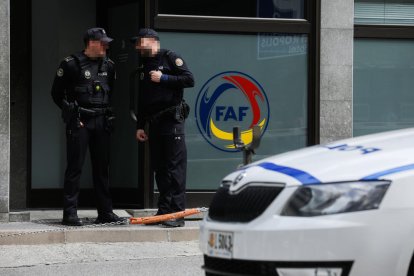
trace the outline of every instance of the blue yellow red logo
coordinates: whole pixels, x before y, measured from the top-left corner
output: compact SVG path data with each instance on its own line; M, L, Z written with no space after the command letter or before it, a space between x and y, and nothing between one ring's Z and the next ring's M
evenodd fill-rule
M195 116L197 120L197 125L201 134L211 145L220 150L231 152L238 151L233 144L233 127L238 126L241 131L241 138L245 145L251 144L253 138L252 129L253 125L259 125L263 136L267 127L269 119L269 105L268 100L263 88L256 80L244 73L233 71L228 71L217 74L211 78L204 84L199 93L196 101Z

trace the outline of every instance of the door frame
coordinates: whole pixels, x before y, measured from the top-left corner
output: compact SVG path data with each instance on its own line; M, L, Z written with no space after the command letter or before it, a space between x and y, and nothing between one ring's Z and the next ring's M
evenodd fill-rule
M252 34L260 32L305 33L309 35L308 60L308 134L307 145L319 144L319 63L320 51L319 47L320 39L320 0L312 1L306 1L306 15L304 20L267 19L255 18L243 18L192 16L184 16L158 13L158 0L96 0L97 18L96 17L97 26L108 28L108 9L113 6L126 4L139 1L140 7L140 25L156 29L157 31L184 32L200 32ZM119 188L111 189L114 204L114 208L154 208L159 194L153 191L153 177L149 177L149 181L144 179L144 169L148 164L148 159L141 153L138 158L138 179L137 188L126 189ZM27 206L31 208L60 208L63 204L63 189L32 189L30 176L31 172L31 124L29 119L28 126L28 159ZM188 207L208 206L215 192L214 190L186 190ZM93 189L81 189L79 200L79 208L95 207ZM139 152L145 152L144 144L139 143ZM31 116L31 106L29 102L28 115ZM26 30L31 34L30 24Z
M27 166L27 208L63 208L63 188L51 189L32 189L31 177L32 161L31 163L32 150L31 152L32 130L31 122L29 119L28 123L28 144L27 155L28 159ZM110 188L114 208L122 208L139 209L144 208L144 190L143 185L139 185L143 180L142 165L144 162L144 157L139 154L138 159L139 167L137 171L138 175L138 181L136 188ZM140 14L138 16L140 25L144 26L145 17L145 4L144 0L119 0L115 1L107 0L96 0L96 26L102 27L108 29L108 10L112 7L138 2L140 6L139 10ZM95 200L95 193L93 188L81 188L78 200L78 205L79 209L96 207ZM30 17L29 23L26 27L31 38L31 15L32 9L30 5L30 10L28 13ZM31 114L31 100L28 109L29 118ZM138 151L143 150L143 145L139 145ZM30 85L27 89L30 91Z

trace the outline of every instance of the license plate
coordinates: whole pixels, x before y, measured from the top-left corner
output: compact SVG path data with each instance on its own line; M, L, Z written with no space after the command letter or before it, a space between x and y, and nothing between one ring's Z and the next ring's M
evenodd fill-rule
M208 254L210 256L225 258L232 258L233 252L233 247L234 241L232 232L210 231L209 232L209 236L207 248Z

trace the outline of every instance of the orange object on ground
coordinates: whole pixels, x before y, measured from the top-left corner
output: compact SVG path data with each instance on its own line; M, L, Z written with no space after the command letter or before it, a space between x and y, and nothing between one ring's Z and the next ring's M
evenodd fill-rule
M177 212L168 214L154 216L144 217L135 218L133 217L129 218L130 222L130 224L148 224L155 223L168 220L180 218L200 213L201 212L206 211L206 208L195 208L191 209L188 209L184 211Z

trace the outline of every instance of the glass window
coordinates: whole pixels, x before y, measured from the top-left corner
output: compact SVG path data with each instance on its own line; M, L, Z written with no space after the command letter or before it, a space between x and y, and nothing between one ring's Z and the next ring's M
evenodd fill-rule
M356 0L354 12L355 12L355 24L387 24L410 25L414 25L414 2L411 0L382 0L384 1L376 0Z
M263 134L261 144L254 158L259 159L278 153L306 146L307 140L308 72L307 55L308 35L291 35L268 33L253 35L176 33L162 32L160 36L161 47L173 50L182 55L195 77L195 88L186 89L184 96L191 108L191 113L186 122L186 139L188 152L187 189L216 189L224 176L234 170L242 161L242 153L232 149L232 130L234 126L239 126L242 132L242 137L247 144L252 139L249 129L253 123L261 125Z
M414 40L369 39L356 39L354 45L354 136L396 129L399 129L414 126L414 95L413 91L414 83Z
M276 18L304 19L304 0L246 0L242 1L236 0L228 0L224 1L220 0L212 0L208 1L204 0L178 0L174 1L168 0L158 0L159 10L157 11L161 14L192 15L207 16L245 17Z
M66 146L65 127L62 121L59 108L52 101L50 92L57 67L64 58L74 52L81 50L83 46L82 38L86 29L95 24L95 12L96 2L92 0L85 1L81 0L74 1L70 0L62 1L50 0L46 1L33 1L32 6L32 59L31 63L32 67L32 95L31 118L32 140L31 149L32 153L31 168L31 189L52 189L63 188L63 177L66 165ZM92 188L91 166L88 153L83 172L81 179L81 188ZM71 14L77 14L76 24L69 24L73 19ZM46 28L49 32L43 32ZM65 33L64 37L59 35Z

